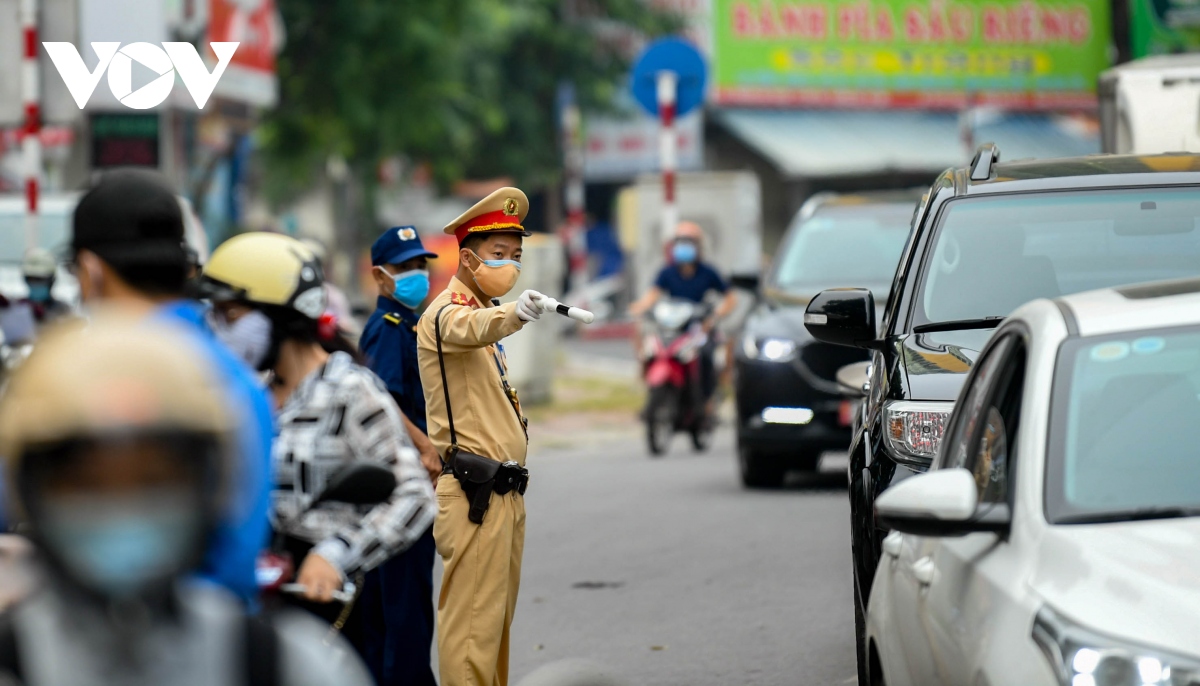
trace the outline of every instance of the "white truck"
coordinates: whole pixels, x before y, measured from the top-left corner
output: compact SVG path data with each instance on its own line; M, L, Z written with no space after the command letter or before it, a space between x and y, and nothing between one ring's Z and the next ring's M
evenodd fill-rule
M1099 81L1099 102L1101 126L1102 151L1106 153L1129 154L1152 154L1170 152L1200 152L1200 53L1146 57L1110 69L1102 74Z

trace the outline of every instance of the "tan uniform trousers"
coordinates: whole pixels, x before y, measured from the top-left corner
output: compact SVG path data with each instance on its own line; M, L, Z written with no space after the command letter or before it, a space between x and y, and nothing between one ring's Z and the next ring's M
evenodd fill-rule
M510 630L518 594L525 533L525 506L523 497L514 492L504 495L493 494L483 524L477 525L468 520L469 503L455 477L444 474L437 483L438 513L433 527L437 550L445 565L438 605L438 648L441 686L504 686L508 683Z

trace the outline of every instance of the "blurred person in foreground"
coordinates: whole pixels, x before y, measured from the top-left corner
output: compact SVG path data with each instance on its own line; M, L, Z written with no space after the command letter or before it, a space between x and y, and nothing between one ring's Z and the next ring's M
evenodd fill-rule
M56 280L57 260L49 251L41 248L33 248L26 253L22 261L21 268L23 277L28 289L28 296L19 302L28 304L38 324L47 324L71 313L71 306L54 298L51 292Z
M736 305L736 298L728 284L713 267L702 259L704 234L700 226L692 222L680 222L670 243L670 260L660 271L650 289L629 307L629 313L636 318L645 315L663 297L682 299L703 304L713 292L721 297L712 314L704 323L705 332L713 333L718 323L732 312ZM710 401L710 417L712 413L711 403L717 383L714 359L717 343L715 336L710 335L701 355L701 387L705 397Z
M269 386L278 408L272 464L275 486L271 516L278 543L298 564L296 582L304 588L301 606L337 625L370 664L380 661L364 638L366 624L380 611L378 598L357 597L346 607L332 601L350 580L360 592L368 575L375 579L377 566L419 541L432 522L435 510L433 490L402 423L400 413L381 380L354 359L355 352L326 315L322 272L314 254L298 240L279 234L252 232L230 238L212 253L200 285L213 302L214 314L224 326L257 331L248 363L269 374ZM360 461L379 462L394 471L397 485L387 501L369 508L316 500L330 478L349 463Z
M0 672L27 686L223 686L231 684L303 686L364 685L370 681L353 653L335 644L325 645L325 627L300 613L252 619L236 598L218 586L190 580L224 511L236 458L236 439L220 375L185 329L104 313L86 326L65 326L49 333L15 376L0 408L0 450L8 461L10 496L35 547L39 587L0 620Z
M510 630L518 595L525 533L525 492L529 476L524 466L528 445L527 423L515 391L509 384L502 340L540 317L542 294L527 289L513 302L501 305L498 299L511 291L520 275L527 197L520 189L506 187L493 192L443 229L456 237L460 247L457 274L423 314L417 328L419 366L428 409L429 435L446 462L446 473L437 481L438 513L433 527L436 547L445 564L438 613L438 648L441 686L503 686L508 682Z
M427 261L437 255L425 249L415 227L404 226L387 229L371 246L372 274L378 290L377 307L368 320L358 345L372 371L380 377L400 410L408 433L420 452L422 463L435 483L442 470L441 460L427 435L425 398L419 374L416 328L420 309L429 293L430 285ZM374 675L379 686L432 686L436 683L429 659L434 635L433 580L435 545L431 526L409 550L381 564L376 575L368 575L361 602L376 602L383 610L366 629L366 637L383 659L383 671Z
M118 169L105 173L96 185L82 197L73 214L72 269L78 280L85 311L100 305L117 306L136 313L148 321L163 320L189 328L198 349L217 370L219 383L238 422L237 433L239 458L232 483L234 490L216 527L208 553L200 569L203 576L225 586L250 604L257 598L256 557L267 541L270 483L268 471L272 430L271 409L264 390L249 368L213 335L206 321L205 307L183 296L188 276L193 267L184 240L184 224L179 201L159 173L142 169ZM220 331L225 341L238 345L237 331Z

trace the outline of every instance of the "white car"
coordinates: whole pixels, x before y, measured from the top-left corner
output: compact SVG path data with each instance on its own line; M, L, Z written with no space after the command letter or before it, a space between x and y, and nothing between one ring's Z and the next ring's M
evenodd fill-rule
M1200 278L1109 289L1029 303L1010 315L981 353L958 400L933 470L895 483L876 502L877 517L893 531L886 538L868 606L867 639L872 685L1177 686L1200 684Z

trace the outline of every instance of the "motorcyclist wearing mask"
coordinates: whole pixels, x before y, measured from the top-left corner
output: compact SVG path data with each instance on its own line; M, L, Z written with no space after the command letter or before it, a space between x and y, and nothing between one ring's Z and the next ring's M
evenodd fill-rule
M71 312L69 305L54 298L52 292L56 277L57 261L49 251L41 248L33 248L26 253L21 264L22 274L28 289L28 296L20 301L29 305L35 319L40 324L49 323Z
M403 226L387 229L371 246L372 274L378 290L377 308L367 321L358 345L372 371L383 380L401 412L407 431L421 453L421 461L434 482L442 471L441 459L427 436L425 400L418 369L416 328L419 310L431 289L427 261L437 255L425 249L415 227ZM431 526L412 548L380 565L378 576L368 578L361 602L378 602L382 610L371 630L387 667L375 676L379 686L432 686L436 683L429 661L435 627L432 601L435 546Z
M705 331L712 332L718 323L732 312L736 305L736 298L728 284L712 266L702 260L704 235L700 226L692 222L682 222L677 226L670 244L670 261L660 271L650 289L629 307L630 314L637 318L648 312L663 296L688 300L697 303L702 303L714 292L721 296L720 301L704 324ZM711 398L716 387L716 376L713 360L716 344L711 336L710 341L704 348L701 360L701 384L706 398Z
M264 389L252 372L214 337L205 320L205 308L184 294L194 263L187 251L183 213L177 196L162 176L153 170L128 168L107 171L80 200L73 214L71 268L78 281L85 311L109 304L139 313L148 321L167 321L191 328L196 346L218 369L227 402L241 420L237 427L238 461L233 493L211 539L209 550L200 570L205 577L222 584L251 604L259 596L254 564L268 537L270 444L273 431L271 409Z
M542 294L527 289L513 302L501 305L496 299L511 292L520 274L523 236L528 235L521 224L528 210L527 196L517 188L506 187L495 191L443 229L456 237L460 246L457 274L423 313L417 328L420 371L428 411L429 435L448 467L437 483L438 511L433 533L444 567L438 614L438 650L442 685L483 684L502 686L507 683L509 634L518 592L525 530L524 496L528 476L524 469L528 440L518 396L508 383L506 362L500 340L540 317Z
M330 600L350 579L362 590L365 576L421 538L432 521L435 509L431 483L401 422L400 413L382 382L345 350L348 345L322 322L325 304L322 273L313 253L299 241L279 234L252 232L230 238L212 253L199 285L212 301L218 336L241 342L248 363L269 374L271 390L278 408L272 470L275 480L271 518L278 539L298 564L297 581L304 589L305 608L331 621L339 620L346 635L368 661L372 655L363 639L366 613L378 610L355 601L349 614L341 617L344 608ZM367 510L332 502L314 503L328 479L348 462L375 461L391 467L398 483L389 500Z
M47 335L14 377L0 409L0 450L8 461L10 499L36 548L40 587L0 620L0 672L27 686L222 686L235 683L291 686L366 685L370 680L351 650L323 644L325 628L300 612L267 620L249 618L236 598L218 586L189 580L200 561L230 497L230 477L237 474L235 428L216 369L183 328L105 313L85 327L61 327Z

